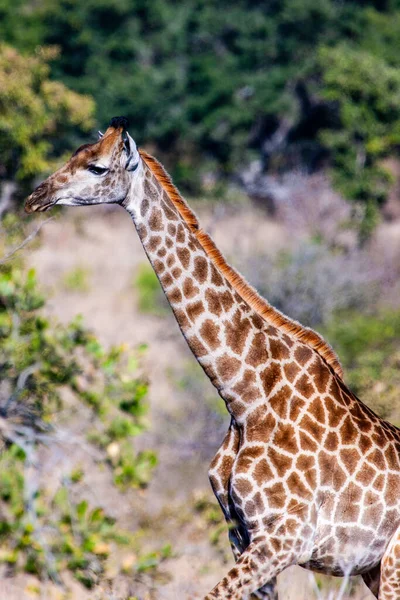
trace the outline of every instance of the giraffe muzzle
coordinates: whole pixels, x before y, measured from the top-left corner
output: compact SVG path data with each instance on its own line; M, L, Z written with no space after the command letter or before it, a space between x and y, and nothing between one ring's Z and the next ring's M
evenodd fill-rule
M47 185L41 183L34 191L25 201L25 212L29 213L38 212L43 212L47 210L56 204L57 200L50 191Z
M25 213L43 212L47 210L52 207L55 203L56 202L48 202L48 203L40 205L41 204L34 203L31 205L25 204Z

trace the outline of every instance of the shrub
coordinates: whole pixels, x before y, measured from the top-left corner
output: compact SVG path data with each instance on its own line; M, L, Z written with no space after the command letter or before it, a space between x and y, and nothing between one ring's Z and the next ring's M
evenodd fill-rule
M68 149L71 141L76 140L79 133L88 132L93 126L94 102L87 96L78 94L70 90L63 84L50 78L50 62L57 57L57 48L39 48L34 54L26 56L9 46L0 43L0 181L16 179L19 183L29 181L54 167L54 151L59 153Z
M322 47L319 53L322 68L324 86L321 94L326 100L337 103L342 126L336 130L327 130L321 133L321 138L325 146L332 151L333 161L332 170L333 180L339 191L346 197L352 200L363 201L365 205L362 231L365 237L374 225L377 217L377 208L386 198L392 179L389 172L382 166L382 159L390 154L398 147L400 140L400 71L381 57L343 42L334 48Z
M286 314L306 325L314 327L329 322L338 311L354 308L362 309L371 305L378 297L382 271L371 263L371 255L357 250L350 252L340 249L330 248L323 241L303 241L295 250L282 252L272 259L266 256L256 256L247 262L246 270L250 275L250 280L265 297L277 308Z
M57 439L57 416L63 409L66 390L72 393L82 411L84 404L92 415L90 422L97 434L90 439L98 446L99 460L111 470L115 483L125 490L131 487L144 487L148 483L157 460L152 450L136 452L133 439L145 429L147 382L138 369L138 354L123 346L105 350L79 318L65 326L48 321L41 312L46 300L38 289L34 271L26 272L16 254L13 259L0 263L0 441L3 449L0 459L0 562L8 566L9 573L19 569L58 581L64 569L68 569L87 587L93 586L101 577L112 543L125 543L133 538L116 527L115 522L99 507L90 507L84 498L79 499L75 488L85 477L78 465L72 472L68 481L59 481L56 493L50 494L40 482L37 472L34 485L25 467L35 468L37 453L42 442L49 445ZM9 215L4 223L14 244L21 236L16 219Z
M157 316L162 316L166 311L167 306L167 301L162 290L158 279L151 266L147 264L141 264L135 277L134 284L138 294L138 306L141 312L153 314Z
M345 380L361 399L383 417L388 419L400 426L400 410L398 404L398 399L400 384L400 312L392 311L387 311L376 314L361 314L357 312L347 312L335 317L324 329L324 334L336 351L345 369Z
M19 569L43 578L51 577L55 582L60 582L60 574L66 570L71 571L75 578L89 589L98 582L105 567L105 562L112 549L112 543L125 544L132 541L132 535L119 530L115 525L115 520L106 515L100 507L90 508L85 500L75 503L70 492L70 486L62 485L52 497L42 488L37 488L32 496L28 495L24 472L24 455L14 443L0 457L1 518L0 525L0 562L7 565L9 574Z

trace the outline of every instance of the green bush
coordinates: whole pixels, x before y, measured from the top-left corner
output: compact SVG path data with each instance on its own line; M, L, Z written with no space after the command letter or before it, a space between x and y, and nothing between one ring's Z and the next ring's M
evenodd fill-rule
M398 40L400 9L397 2L321 0L287 0L262 3L240 0L215 4L197 0L182 3L163 0L90 0L82 4L74 0L47 0L31 5L21 0L4 0L0 9L0 38L18 50L3 46L0 67L12 94L3 94L5 113L1 130L4 143L2 153L10 166L14 156L9 149L18 147L18 176L47 169L47 152L73 147L76 138L91 126L92 104L76 94L89 94L96 102L96 117L102 128L114 114L124 114L131 119L131 129L140 144L149 144L168 164L178 181L190 191L199 192L203 173L229 174L243 168L252 157L267 153L269 170L281 170L301 163L311 170L329 150L334 181L345 196L365 203L361 234L366 237L377 219L377 207L385 200L391 180L381 161L388 153L397 153L399 136L399 63ZM268 151L264 143L282 126L283 141ZM13 63L12 71L5 70L5 60Z
M17 180L20 184L32 181L35 177L53 169L55 165L54 159L55 155L70 149L70 144L81 134L90 130L93 126L94 102L86 95L82 95L72 91L63 84L50 78L50 68L49 63L57 57L58 52L56 48L38 48L29 57L8 46L0 43L0 180Z
M41 577L50 577L55 581L60 581L59 576L65 570L71 571L76 579L89 588L98 582L112 548L112 544L127 544L132 541L132 535L118 530L115 525L115 520L106 515L100 507L90 509L86 500L74 504L68 486L62 486L53 497L49 497L44 489L39 488L32 498L27 498L25 490L24 458L14 443L0 457L1 518L0 525L0 562L7 564L10 572L20 569Z
M336 351L345 369L345 380L353 391L367 404L382 416L400 426L400 415L398 403L398 391L400 387L400 312L387 311L376 315L363 314L351 312L342 314L335 319L325 328L324 333Z
M65 326L51 322L44 317L41 310L45 304L45 296L39 292L34 271L25 272L17 253L12 260L0 262L0 370L2 383L0 389L0 546L0 562L8 565L9 571L21 570L58 581L67 568L87 587L91 587L101 578L112 544L132 543L132 536L118 529L114 521L98 507L89 507L85 499L77 501L77 487L86 475L77 464L67 481L59 482L58 492L51 494L40 483L32 493L26 478L25 465L34 465L33 457L42 441L50 445L57 430L57 415L64 408L63 393L67 388L81 406L86 405L92 412L91 425L98 435L87 435L100 449L101 462L111 470L115 485L125 489L147 486L157 459L152 450L136 452L133 439L146 428L148 383L139 371L140 351L132 352L125 345L105 350L92 333L86 329L79 318ZM14 245L19 242L23 234L16 218L9 214L3 225Z
M321 138L325 146L331 150L333 159L332 167L333 181L344 196L353 200L363 201L365 205L362 232L367 235L377 220L377 208L385 201L392 180L391 173L382 166L382 159L390 155L398 148L400 141L400 75L398 66L394 67L384 59L365 50L344 43L333 48L325 47L320 49L319 56L323 74L323 88L321 94L325 100L336 103L340 117L340 127L336 130L326 130L321 133Z
M86 268L79 266L74 268L65 274L63 278L63 285L65 289L69 291L83 293L88 291L90 287L89 282L89 277L90 273Z
M135 277L134 284L138 294L138 307L141 312L153 314L157 316L161 316L166 313L167 303L158 279L153 270L148 264L141 264Z
M61 50L52 63L52 76L77 92L91 95L96 100L98 121L104 125L115 114L124 114L130 118L132 129L139 142L155 145L167 158L186 187L191 189L198 184L202 167L212 155L225 173L242 164L245 157L250 158L249 147L259 147L264 135L274 132L282 118L296 120L299 111L295 88L298 81L315 80L318 61L316 49L322 44L333 44L345 39L360 39L364 13L374 2L366 2L367 8L355 2L338 3L334 0L287 0L265 4L242 0L234 2L221 1L216 5L199 0L190 0L184 3L154 0L150 3L139 0L90 0L82 4L72 0L47 0L29 8L23 0L5 0L0 11L0 37L24 52L33 52L38 45L57 45ZM375 44L380 47L387 41L375 37ZM306 138L311 138L314 132L306 132Z

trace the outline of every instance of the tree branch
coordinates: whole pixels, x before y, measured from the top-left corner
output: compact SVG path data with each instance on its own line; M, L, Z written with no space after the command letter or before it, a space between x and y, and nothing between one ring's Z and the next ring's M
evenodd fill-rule
M12 181L5 181L2 185L1 189L0 198L0 217L11 207L12 203L12 197L17 188L16 182Z
M0 265L3 264L11 258L20 250L23 248L31 241L36 237L43 226L54 219L54 217L50 217L44 221L42 221L36 229L16 247L11 251L4 256L0 261Z

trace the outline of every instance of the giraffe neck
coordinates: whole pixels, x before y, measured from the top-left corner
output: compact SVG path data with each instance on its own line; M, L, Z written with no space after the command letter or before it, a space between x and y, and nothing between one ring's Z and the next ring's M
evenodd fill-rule
M263 395L261 382L256 368L262 363L264 370L268 361L268 354L264 343L257 347L258 335L265 339L265 330L269 328L275 334L279 334L276 329L268 325L243 299L217 267L187 223L182 217L148 166L142 162L129 196L123 204L131 215L146 253L158 277L187 343L213 384L225 401L229 411L239 423L246 410L246 402L252 402Z

